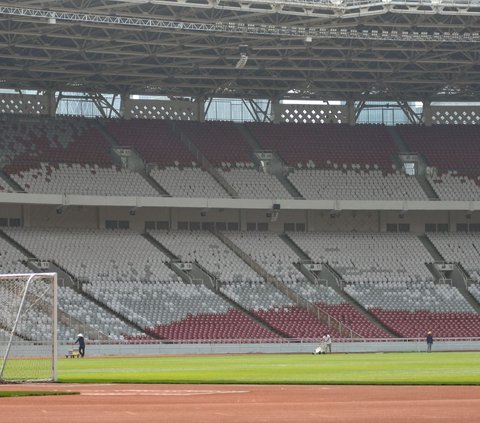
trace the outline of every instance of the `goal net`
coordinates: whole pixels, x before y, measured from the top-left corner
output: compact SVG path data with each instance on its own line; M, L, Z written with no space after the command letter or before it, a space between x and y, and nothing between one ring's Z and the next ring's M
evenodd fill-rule
M31 274L0 274L0 383L30 381L56 381L57 345L57 273L33 273Z

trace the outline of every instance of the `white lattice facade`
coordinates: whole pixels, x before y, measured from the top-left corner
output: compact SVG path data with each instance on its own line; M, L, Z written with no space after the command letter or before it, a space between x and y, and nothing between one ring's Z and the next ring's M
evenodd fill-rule
M348 119L347 106L337 106L322 104L318 105L298 104L278 104L273 106L273 111L276 122L299 123L318 123L322 124L331 123L347 123Z
M0 94L0 113L9 114L41 115L48 114L48 97L39 95L4 94Z
M124 106L124 119L148 119L171 120L198 120L197 106L195 103L184 101L140 100L126 100Z
M480 107L470 106L435 106L431 108L431 124L452 125L461 125L465 124L469 125L476 124L480 124Z

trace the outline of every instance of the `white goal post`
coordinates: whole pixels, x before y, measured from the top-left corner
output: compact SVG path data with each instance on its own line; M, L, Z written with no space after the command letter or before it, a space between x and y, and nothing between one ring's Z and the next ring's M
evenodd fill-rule
M0 383L34 381L57 381L57 273L28 273L26 274L0 274Z

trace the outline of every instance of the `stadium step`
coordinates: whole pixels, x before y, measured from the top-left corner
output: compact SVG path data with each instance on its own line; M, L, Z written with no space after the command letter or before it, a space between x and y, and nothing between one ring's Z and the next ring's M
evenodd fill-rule
M2 170L0 170L0 176L5 182L9 184L11 188L12 188L17 192L25 192L24 188L19 185L16 181L11 178L11 176L6 173Z
M435 246L426 235L421 235L417 237L419 238L419 239L425 247L432 257L434 262L444 262L445 260L438 250Z
M222 187L232 198L237 198L240 196L236 191L227 181L211 164L203 154L180 128L174 121L171 121L172 129L177 136L179 140L193 155L202 166Z
M357 301L352 297L345 292L342 286L342 280L341 276L337 271L327 264L322 264L323 268L320 277L327 280L328 286L332 287L346 302L350 304L362 315L366 318L373 324L385 332L389 334L393 337L401 337L400 335L386 326L378 319L366 309Z
M466 300L474 309L478 313L480 313L480 305L476 298L470 293L468 289L467 282L468 275L464 269L456 263L450 276L453 284L463 296Z

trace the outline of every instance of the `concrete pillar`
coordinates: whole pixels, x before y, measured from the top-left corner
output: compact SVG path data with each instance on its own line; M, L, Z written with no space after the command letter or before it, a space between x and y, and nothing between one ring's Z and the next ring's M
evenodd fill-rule
M348 100L346 104L347 106L347 121L349 125L353 126L356 124L355 111L355 102L352 100Z
M277 99L272 99L270 100L271 104L271 114L270 116L271 122L276 123L280 123L281 119L280 106L279 100Z
M120 96L121 101L120 102L120 108L119 112L121 117L124 119L130 119L130 116L127 105L128 107L129 94L127 93L122 93Z
M196 120L200 122L204 122L205 120L205 98L203 97L196 97L196 117L195 115Z
M430 101L426 100L424 101L423 102L423 118L425 126L432 126L433 122L432 115L433 115Z
M48 116L53 117L56 115L56 104L55 91L48 91L44 94L47 98L47 110Z

